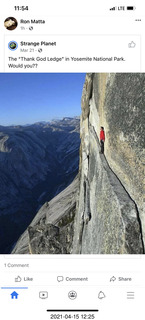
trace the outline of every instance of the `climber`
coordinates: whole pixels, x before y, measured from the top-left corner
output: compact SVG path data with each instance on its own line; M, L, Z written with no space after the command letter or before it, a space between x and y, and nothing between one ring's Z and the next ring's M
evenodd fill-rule
M100 145L101 149L100 153L104 154L104 148L105 136L104 127L101 127L100 130Z

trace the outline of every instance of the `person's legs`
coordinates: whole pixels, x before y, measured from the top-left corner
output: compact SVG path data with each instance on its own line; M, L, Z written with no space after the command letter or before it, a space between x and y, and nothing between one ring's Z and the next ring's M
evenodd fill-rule
M101 142L101 153L104 154L104 141L103 140L99 141Z

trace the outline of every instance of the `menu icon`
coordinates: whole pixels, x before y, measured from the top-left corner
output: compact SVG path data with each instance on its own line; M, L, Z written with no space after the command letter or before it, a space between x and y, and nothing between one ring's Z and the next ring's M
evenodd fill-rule
M133 292L127 292L127 299L134 299L135 297L135 293Z

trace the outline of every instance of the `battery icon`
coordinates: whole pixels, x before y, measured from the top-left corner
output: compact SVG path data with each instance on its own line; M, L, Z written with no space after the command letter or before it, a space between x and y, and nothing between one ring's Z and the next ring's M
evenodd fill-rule
M127 10L135 10L137 8L134 6L127 6Z

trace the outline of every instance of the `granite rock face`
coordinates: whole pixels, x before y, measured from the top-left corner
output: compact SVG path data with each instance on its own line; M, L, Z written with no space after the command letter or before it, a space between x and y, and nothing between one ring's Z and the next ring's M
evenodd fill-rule
M28 228L20 238L12 252L14 254L22 254L26 253L35 254L66 254L71 252L72 248L73 239L74 231L74 219L76 211L76 203L78 188L78 176L66 189L61 192L49 202L45 203L38 212Z
M144 180L145 130L145 74L87 74L83 92L82 102L81 133L80 164L79 168L80 182L80 191L75 222L73 245L73 253L96 253L100 254L104 253L109 254L140 253L144 253L144 236L145 230L144 226L145 212L143 207L145 190ZM106 134L105 151L105 155L100 154L99 138L100 126L104 126Z

